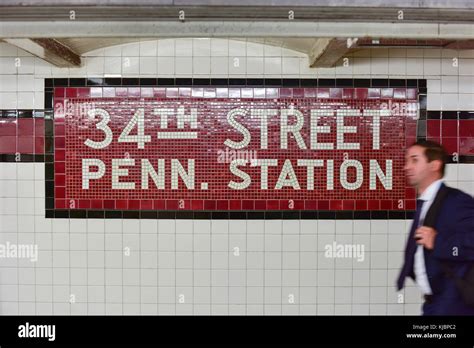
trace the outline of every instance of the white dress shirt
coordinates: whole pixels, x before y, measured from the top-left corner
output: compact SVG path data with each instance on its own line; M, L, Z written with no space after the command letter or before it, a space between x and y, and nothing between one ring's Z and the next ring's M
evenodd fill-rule
M432 291L429 282L426 271L423 246L418 244L414 259L414 273L416 278L416 282L418 286L424 294L431 295ZM433 202L440 187L443 181L440 179L429 185L422 194L417 198L424 201L421 211L420 216L420 226L424 220L424 219L429 208Z

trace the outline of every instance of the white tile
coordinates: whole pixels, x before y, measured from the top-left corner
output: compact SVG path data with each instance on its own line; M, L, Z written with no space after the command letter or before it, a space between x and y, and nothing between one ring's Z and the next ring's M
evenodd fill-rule
M18 102L17 107L21 109L33 109L35 105L34 100L35 93L33 92L18 92L17 96L18 100Z
M173 57L158 57L158 62L157 69L158 75L173 76L175 73L175 61Z
M44 109L44 92L35 92L34 95L34 109Z
M247 74L252 75L261 75L263 70L264 70L264 58L262 57L247 57Z
M459 164L458 167L458 180L461 181L474 181L474 164Z
M471 76L474 75L474 60L472 59L459 59L459 67L458 72L459 70L459 75L467 75Z
M441 93L441 80L435 79L427 79L427 87L428 95L432 93Z
M232 75L245 75L246 73L246 57L242 56L229 56L229 74Z
M425 58L424 61L424 75L427 76L437 75L438 77L441 73L441 64L439 59Z
M441 106L442 110L457 110L458 108L458 103L459 95L454 93L445 93L443 94L442 95Z
M194 38L192 42L193 47L192 51L192 55L195 57L209 57L211 53L211 39L207 38Z
M211 51L211 56L217 56L224 57L228 56L229 52L229 41L225 39L213 38L210 39Z
M122 75L127 76L135 76L139 74L139 70L140 66L139 57L127 56L123 56L122 59Z
M407 58L406 61L406 71L407 75L423 76L423 58Z
M18 61L17 63L16 57L0 57L0 74L16 74L17 72L17 67Z
M394 56L394 57L389 58L389 74L392 75L406 75L407 71L407 63L406 58L402 57L404 58Z
M18 85L17 89L18 91L27 92L31 92L35 91L35 82L34 75L18 75Z
M441 74L444 75L457 75L459 70L459 59L457 58L445 58L441 59Z
M459 110L474 110L474 93L469 93L471 94L459 94L458 97L458 106Z
M474 94L474 76L459 76L459 90L463 93L467 93Z
M122 50L122 57L137 57L139 56L140 44L139 42L134 42L136 43L129 43L121 46Z
M33 74L35 70L35 57L31 56L32 57L19 57L18 63L19 63L18 69L18 73L21 74Z
M355 57L349 59L349 64L352 65L353 73L353 74L358 75L367 75L371 73L370 67L371 67L370 63L370 59L366 58L359 58Z
M140 69L139 67L140 75L156 75L157 71L157 58L155 57L141 57L139 58L140 64Z
M246 56L247 54L247 44L245 40L236 40L230 39L228 43L229 49L229 57L242 56ZM261 53L259 54L254 53L256 52L250 52L252 53L247 55L251 56L250 55L254 56L255 55L259 56L263 55L263 49L262 49L258 51Z
M1 42L0 43L0 56L9 57L17 57L18 55L18 50L16 46L7 43Z
M211 71L211 64L210 57L206 57L200 56L198 57L193 57L193 74L198 74L209 75Z
M148 41L141 41L139 44L139 55L143 57L145 56L148 57L155 57L157 54L157 50L158 46L156 40L152 40Z
M162 56L166 57L175 56L175 40L171 39L159 39L158 42L158 56Z
M441 110L441 97L442 95L438 93L429 93L427 96L427 110Z
M300 58L296 57L282 57L282 74L289 75L295 74L299 74L300 62Z
M192 56L193 48L193 39L184 38L180 38L175 40L175 50L176 57L188 57Z
M122 59L119 55L118 57L114 56L105 56L104 59L104 74L121 74L122 72Z
M211 75L215 76L216 75L222 75L226 76L228 73L228 57L223 57L219 56L217 57L211 57L211 67L210 65L211 71Z
M458 91L458 76L441 76L441 92L444 93L457 93Z
M190 76L192 73L193 66L192 57L176 57L175 61L176 67L176 75L186 75Z
M2 75L0 79L0 92L13 92L17 91L18 87L18 76L16 75Z

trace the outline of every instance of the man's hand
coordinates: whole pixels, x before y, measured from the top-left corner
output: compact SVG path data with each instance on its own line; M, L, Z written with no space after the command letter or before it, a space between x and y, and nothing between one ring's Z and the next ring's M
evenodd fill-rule
M434 229L430 227L423 226L418 228L415 232L415 236L414 237L416 240L418 245L423 245L426 249L431 250L434 248L435 238L437 233Z

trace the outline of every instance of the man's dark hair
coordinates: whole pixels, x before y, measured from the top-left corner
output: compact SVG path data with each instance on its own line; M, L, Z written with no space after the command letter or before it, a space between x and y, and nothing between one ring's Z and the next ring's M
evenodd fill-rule
M444 178L445 172L445 166L447 162L448 155L446 151L442 145L434 141L426 140L419 140L415 142L410 146L419 146L424 148L424 153L428 160L428 162L432 162L434 160L440 160L442 164L441 165L441 173Z

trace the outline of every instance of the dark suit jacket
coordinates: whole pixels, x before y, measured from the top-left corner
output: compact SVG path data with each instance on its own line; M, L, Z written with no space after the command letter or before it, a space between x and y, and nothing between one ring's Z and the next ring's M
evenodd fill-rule
M441 262L450 266L456 275L463 277L469 268L474 265L474 199L469 195L457 189L442 184L440 189L447 189L448 193L442 205L434 227L437 232L433 251L424 248L425 264L428 278L433 294L433 303L425 304L423 308L425 315L474 315L474 307L468 306L464 303L454 281L446 276L441 266ZM415 281L415 276L412 269L410 275Z

